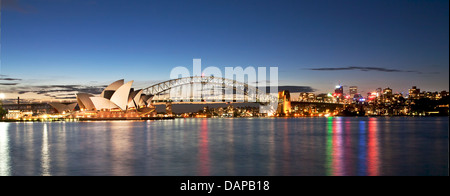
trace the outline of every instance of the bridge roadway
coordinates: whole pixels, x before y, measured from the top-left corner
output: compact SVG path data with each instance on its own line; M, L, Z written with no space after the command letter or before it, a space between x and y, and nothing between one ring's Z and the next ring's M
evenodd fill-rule
M325 105L338 106L342 106L346 104L340 103L333 103L315 102L305 102L291 101L291 106L294 105L308 105L312 104L317 105ZM216 104L233 103L231 104L238 103L253 103L253 102L171 102L169 103L176 104ZM164 105L170 102L164 101L156 101L152 103L155 105ZM255 102L254 103L258 103L262 104L262 102Z
M317 102L303 102L295 101L291 101L291 106L296 105L308 105L312 104L316 105L320 105L335 106L343 106L346 104L342 103L333 103Z
M162 102L153 102L153 105L165 105L167 103L172 103L172 105L179 104L231 104L248 103L254 103L252 102L164 102L160 101ZM259 102L253 102L256 103L262 104Z

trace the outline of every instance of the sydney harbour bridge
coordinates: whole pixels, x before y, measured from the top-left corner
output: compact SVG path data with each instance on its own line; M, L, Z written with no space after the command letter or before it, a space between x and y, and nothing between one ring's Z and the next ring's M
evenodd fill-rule
M254 102L264 104L277 99L275 95L271 95L265 92L265 86L263 91L258 88L238 81L220 77L208 76L209 77L201 76L193 76L191 77L187 77L174 79L158 83L143 89L143 93L149 95L153 96L152 102ZM278 93L278 89L276 89L274 93Z
M278 89L273 89L271 93L266 91L266 87L264 86L259 88L245 83L230 79L220 77L208 76L192 76L190 77L186 77L173 79L155 84L143 89L143 94L149 95L153 96L151 100L153 104L166 104L166 111L171 111L172 104L191 104L206 103L210 104L217 103L257 103L268 108L271 106L270 110L275 111L278 103Z

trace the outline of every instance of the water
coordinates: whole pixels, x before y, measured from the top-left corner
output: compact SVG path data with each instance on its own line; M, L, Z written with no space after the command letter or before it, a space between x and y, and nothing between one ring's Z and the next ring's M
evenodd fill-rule
M379 118L272 118L200 119L181 119L162 121L120 121L98 122L0 123L0 175L162 175L233 175L244 176L305 175L309 176L342 175L362 176L381 175L448 175L448 118L411 118L407 117Z

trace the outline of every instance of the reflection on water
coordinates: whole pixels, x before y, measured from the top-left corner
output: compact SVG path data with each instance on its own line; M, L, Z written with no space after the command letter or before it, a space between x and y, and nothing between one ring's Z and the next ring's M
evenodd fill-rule
M378 131L377 122L375 118L371 118L369 119L368 132L367 155L368 175L371 176L378 176L379 174L379 164L378 139Z
M344 175L342 161L343 163L343 158L342 156L343 152L342 148L344 147L342 143L342 136L343 138L342 131L342 125L341 118L336 118L333 123L333 150L333 175L339 176L340 175Z
M129 121L125 122L116 121L118 122L112 122L108 124L110 130L106 130L110 136L108 142L110 143L111 149L110 156L112 157L112 161L110 162L113 173L111 174L120 176L127 175L133 175L133 167L127 164L134 163L134 145L133 147L134 139L134 132L127 129L133 126L133 122ZM108 151L107 145L104 150Z
M48 131L47 124L45 124L43 125L42 144L41 156L42 162L41 160L42 170L42 175L45 176L50 176L50 156L48 140Z
M354 137L352 131L353 128L351 119L347 118L343 122L343 118L333 118L329 117L327 121L327 175L341 176L345 175L374 176L380 175L379 171L379 167L381 164L379 159L378 138L378 131L377 120L374 118L365 119L358 122L359 123L357 137ZM358 141L351 141L354 139ZM353 156L357 156L354 159Z
M275 141L274 137L276 128L272 120L272 124L271 122L269 127L268 146L268 154L269 158L268 169L269 173L268 174L272 176L275 175L275 161L276 163L275 156Z
M288 124L289 123L285 122L283 124L283 175L289 175L290 169L290 156L289 135L289 131Z
M367 158L367 154L366 129L366 122L364 121L359 121L359 131L358 154L358 166L357 175L360 176L366 176L367 174L367 161L366 163Z
M334 174L333 165L333 160L334 160L332 156L333 154L333 118L329 117L331 118L327 118L327 124L326 149L326 168L327 170L326 175L330 175Z
M0 175L202 175L330 175L338 176L347 175L371 176L386 175L448 175L448 118L330 118L204 119L178 119L170 121L129 121L95 122L0 123Z
M203 176L207 176L210 175L210 171L209 148L208 139L209 141L208 134L208 120L206 119L202 119L201 122L200 130L199 145L199 149L200 153L199 154L200 170L199 175Z
M0 176L6 176L11 175L10 170L10 164L11 166L10 160L9 149L9 145L8 128L9 124L7 123L0 122Z
M352 130L352 121L347 117L344 122L343 118L328 118L327 125L327 138L328 136L327 145L327 156L328 170L327 175L333 175L337 176L348 175L376 176L379 175L378 166L379 168L378 147L378 131L376 118L368 118L368 128L366 123L366 119L359 121L359 127L358 137L353 137ZM356 160L356 173L353 173L353 156L357 156ZM356 139L355 144L356 147L353 146L353 139ZM366 132L368 129L368 135Z

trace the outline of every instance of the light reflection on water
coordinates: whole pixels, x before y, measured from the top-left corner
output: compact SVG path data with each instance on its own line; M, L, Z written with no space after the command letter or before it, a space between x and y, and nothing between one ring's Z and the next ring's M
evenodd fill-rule
M9 124L0 122L0 176L6 176L11 175L10 168L11 163L10 162L10 156L9 151L10 153L9 145L9 141L8 132L7 132Z
M202 176L209 176L210 174L210 162L209 147L208 140L209 142L208 133L208 120L206 119L202 119L201 122L200 128L199 147L199 152L200 150L199 157L200 165L199 170L199 174Z
M48 124L43 124L42 144L41 156L42 174L44 176L50 176L50 162L51 160L49 151L48 136L48 130L47 128Z
M218 119L179 119L167 121L121 121L99 122L0 123L0 175L191 175L265 175L333 175L337 176L348 175L370 176L385 175L448 175L448 118L333 118L274 118Z

